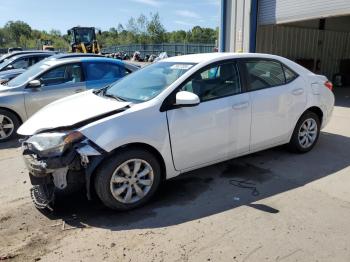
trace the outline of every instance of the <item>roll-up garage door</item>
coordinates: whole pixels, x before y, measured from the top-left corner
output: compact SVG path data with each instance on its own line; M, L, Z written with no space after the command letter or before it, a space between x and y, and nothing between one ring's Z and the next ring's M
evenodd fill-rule
M273 24L277 24L313 19L318 18L322 18L334 16L345 15L350 13L350 0L258 0L259 6L258 23L261 25Z

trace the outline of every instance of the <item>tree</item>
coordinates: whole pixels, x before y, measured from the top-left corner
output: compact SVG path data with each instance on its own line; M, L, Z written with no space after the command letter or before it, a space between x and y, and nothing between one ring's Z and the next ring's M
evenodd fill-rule
M124 29L123 25L119 23L117 27L118 34L119 33L120 33L125 30Z
M62 35L60 30L55 29L51 29L49 33L50 34L54 36L59 37Z
M118 24L117 27L111 27L108 31L103 31L101 35L96 35L101 47L125 44L147 44L171 42L174 43L214 43L218 37L218 29L204 28L197 26L188 31L180 30L170 32L166 32L158 13L147 15L141 14L136 18L131 17L126 25ZM62 35L60 31L56 29L52 29L48 31L32 29L29 25L22 21L9 21L2 29L0 26L0 47L5 48L16 46L27 48L41 48L41 39L46 40L51 40L55 49L68 49L71 39L67 34Z
M136 21L137 21L137 25L136 23L137 28L138 42L142 44L146 44L149 40L147 29L149 23L147 18L145 15L141 14Z
M182 30L177 31L171 32L170 32L168 36L168 41L174 43L178 43L187 42L186 35L186 31Z
M160 18L158 13L155 13L153 16L151 13L151 19L148 24L147 29L148 35L149 33L150 41L153 43L160 43L164 42L165 38L165 35L166 31L164 27L160 21Z
M18 46L20 45L20 39L21 37L30 38L31 36L31 27L27 24L25 22L19 21L8 21L4 27L5 31L9 36L12 41Z
M0 28L0 47L4 47L6 42L5 34L4 30Z

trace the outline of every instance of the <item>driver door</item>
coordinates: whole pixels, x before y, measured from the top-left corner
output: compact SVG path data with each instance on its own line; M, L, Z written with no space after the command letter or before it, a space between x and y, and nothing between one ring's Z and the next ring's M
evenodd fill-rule
M235 62L223 62L225 63L211 65L195 74L182 86L180 90L192 92L198 95L201 102L198 106L175 108L167 111L167 115L170 135L174 165L177 170L185 170L226 159L244 151L249 151L250 121L251 117L250 112L249 95L242 93L238 70Z
M46 105L58 99L81 92L86 90L85 82L81 64L79 63L72 63L59 66L47 71L37 78L41 83L41 86L37 87L27 87L26 89L27 91L25 95L25 105L28 118L29 117Z

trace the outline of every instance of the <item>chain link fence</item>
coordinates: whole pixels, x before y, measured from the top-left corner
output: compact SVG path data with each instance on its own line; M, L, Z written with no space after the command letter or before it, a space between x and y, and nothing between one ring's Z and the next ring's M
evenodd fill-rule
M208 53L213 52L215 48L215 44L204 44L182 43L165 43L161 44L133 44L112 46L104 48L102 48L102 53L106 54L111 53L123 52L127 53L131 57L135 51L139 51L141 54L141 56L144 56L153 54L158 55L162 52L167 52L168 56L173 56L189 54L200 53Z

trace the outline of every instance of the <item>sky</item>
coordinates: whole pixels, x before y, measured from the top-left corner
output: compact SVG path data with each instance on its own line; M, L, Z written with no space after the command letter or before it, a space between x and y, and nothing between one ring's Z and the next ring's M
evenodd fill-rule
M137 17L142 13L147 16L151 13L158 12L161 20L167 31L180 30L180 29L187 30L196 25L203 27L216 28L219 24L220 4L220 0L99 0L95 1L87 0L83 1L77 0L60 0L56 1L44 0L0 0L0 27L2 27L10 20L20 20L29 24L33 29L46 30L57 29L64 33L70 28L77 25L84 26L93 26L103 30L107 30L112 27L116 28L119 23L126 25L130 17Z

